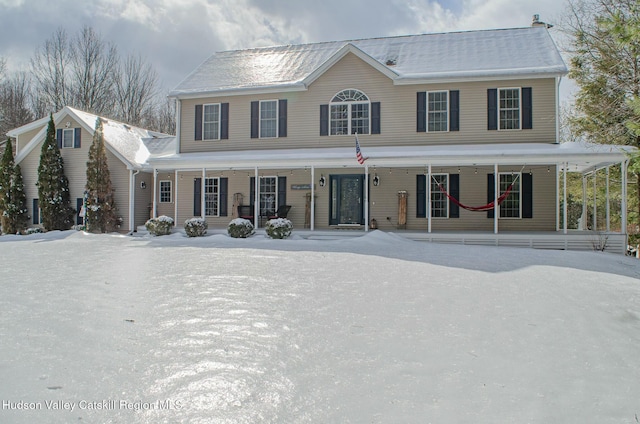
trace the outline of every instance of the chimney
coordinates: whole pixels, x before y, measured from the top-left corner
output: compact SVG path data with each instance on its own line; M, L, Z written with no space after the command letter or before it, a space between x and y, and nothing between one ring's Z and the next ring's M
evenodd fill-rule
M544 27L548 29L553 27L553 25L545 23L541 21L540 20L539 14L534 14L531 26L534 27Z

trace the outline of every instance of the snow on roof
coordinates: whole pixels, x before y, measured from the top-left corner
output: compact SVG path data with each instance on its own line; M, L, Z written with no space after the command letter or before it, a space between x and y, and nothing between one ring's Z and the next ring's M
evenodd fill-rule
M114 120L102 118L103 122L103 130L105 142L131 164L136 165L144 164L151 155L151 151L157 151L154 141L156 139L162 140L161 144L165 149L168 144L173 144L173 152L175 152L175 137L122 123ZM69 107L69 109L91 129L91 133L95 128L96 119L99 116Z
M399 83L409 83L424 80L517 76L563 75L568 71L546 27L529 27L524 28L415 35L258 48L214 53L179 84L169 95L176 96L186 96L199 94L252 89L295 87L302 89L311 81L307 79L346 46L353 46L397 75L394 79Z
M367 166L425 166L430 163L445 166L491 165L495 163L504 165L527 164L549 164L569 162L571 171L587 172L595 167L599 168L624 161L628 154L637 150L630 146L604 145L582 142L571 142L559 144L535 143L514 143L451 145L374 147L366 146L361 143L362 153L367 159ZM204 167L209 169L254 168L257 164L265 168L275 168L320 166L359 166L355 160L355 147L337 148L287 149L185 153L162 157L149 158L150 166L158 168Z

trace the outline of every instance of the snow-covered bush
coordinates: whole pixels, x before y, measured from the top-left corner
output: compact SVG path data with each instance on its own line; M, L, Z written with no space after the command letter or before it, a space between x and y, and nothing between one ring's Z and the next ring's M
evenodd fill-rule
M292 223L290 220L283 218L270 219L272 220L267 221L265 229L268 236L273 239L281 239L288 238L291 234L293 227Z
M229 236L236 238L246 238L254 234L255 230L253 224L249 220L241 218L236 218L229 223L227 228Z
M85 226L81 224L77 224L72 226L72 229L78 231L85 231Z
M43 228L39 227L31 227L26 230L26 233L27 235L39 233L44 233L44 232Z
M170 217L163 215L156 218L149 219L145 224L146 229L152 234L157 236L166 235L170 234L172 228L174 224L174 220Z
M195 217L185 221L184 226L185 232L187 236L192 237L199 237L205 235L207 231L208 227L206 220L200 217Z

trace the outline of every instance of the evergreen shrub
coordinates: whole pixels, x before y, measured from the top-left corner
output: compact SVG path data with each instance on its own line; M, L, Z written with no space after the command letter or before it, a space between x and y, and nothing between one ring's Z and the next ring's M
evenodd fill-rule
M292 223L290 220L283 218L270 219L272 220L267 221L265 229L268 236L273 239L283 239L288 238L291 234L293 227Z
M206 234L208 227L206 220L200 217L195 217L185 221L184 226L185 232L188 237L198 237L203 236Z
M156 218L149 219L145 224L146 229L148 230L150 234L157 236L167 235L171 233L171 230L174 225L174 220L170 217L163 215Z
M245 238L249 237L255 233L254 225L249 220L241 218L236 218L229 223L227 228L229 236L236 238Z

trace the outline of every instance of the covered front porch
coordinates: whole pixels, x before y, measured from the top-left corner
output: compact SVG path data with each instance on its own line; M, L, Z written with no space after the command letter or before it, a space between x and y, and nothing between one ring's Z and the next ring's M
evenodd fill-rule
M252 205L254 226L260 229L266 215L273 212L279 203L292 205L290 216L297 234L311 238L331 237L330 233L352 234L377 229L396 232L410 239L446 243L516 246L551 249L595 249L604 244L604 250L623 253L626 249L626 172L628 147L594 145L582 143L560 144L508 144L374 148L362 148L366 161L361 165L357 162L354 148L220 152L215 154L183 154L152 158L150 162L154 169L153 216L168 215L174 217L178 226L186 219L199 215L208 220L211 229L224 229L230 220L237 217L237 202ZM602 228L591 228L583 219L580 229L570 229L567 218L567 173L578 173L585 178L599 170L606 170L617 165L623 170L621 183L615 188L622 193L618 229L610 226L610 210L592 212L606 215L607 225ZM438 181L444 181L449 195L468 205L498 205L479 212L458 208L450 202L444 206L443 193L439 190ZM172 181L172 203L161 202L161 181ZM518 180L518 187L505 204L500 202L508 183ZM342 218L343 203L359 212ZM272 197L268 199L263 192L269 184ZM340 190L346 191L351 198L341 197Z

